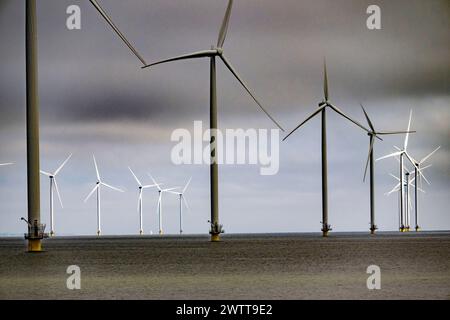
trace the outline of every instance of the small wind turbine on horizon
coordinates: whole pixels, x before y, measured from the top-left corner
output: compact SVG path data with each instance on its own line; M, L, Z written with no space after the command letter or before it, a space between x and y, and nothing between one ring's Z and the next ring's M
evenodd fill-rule
M149 175L153 182L156 186L158 190L159 195L158 197L157 210L158 218L159 230L159 234L162 235L163 234L162 219L162 197L163 193L166 193L174 190L178 188L178 187L167 188L165 189L161 189L160 185L163 185L161 184L156 182L154 178L149 173Z
M101 234L101 197L100 190L101 192L101 187L104 186L116 191L123 192L125 192L124 191L118 188L112 186L102 181L99 172L95 157L93 154L93 159L95 167L97 180L95 186L85 199L84 202L86 203L87 201L92 195L95 191L97 194L97 235L100 236Z
M50 212L50 234L51 238L55 234L54 229L54 201L53 190L56 190L57 195L62 209L63 205L59 190L56 179L56 177L58 174L69 160L72 156L72 154L70 154L56 170L52 173L41 170L40 169L41 174L42 174L49 177L50 182L49 187L50 185L50 202L49 206Z
M373 151L375 140L375 138L382 140L379 136L382 135L394 135L398 134L409 133L408 131L376 131L372 122L362 104L361 103L361 107L368 123L370 130L368 133L369 137L369 150L367 160L365 167L363 181L365 182L367 171L370 167L370 228L371 234L374 234L377 227L375 223L375 197L374 174L374 162Z
M179 196L179 216L180 234L184 233L183 232L183 209L182 211L183 206L183 202L188 210L189 210L189 206L185 197L185 195L184 195L190 183L192 178L190 178L181 192L169 191L168 192Z
M158 186L158 184L146 185L142 185L142 184L133 171L129 166L128 168L133 176L138 185L139 190L138 205L138 210L140 225L139 234L142 235L144 231L143 230L143 190L146 189Z
M229 0L225 15L220 29L218 39L216 45L211 46L211 49L196 52L167 59L146 65L141 68L146 68L165 63L182 60L202 58L209 58L210 62L210 124L211 136L210 145L211 149L210 156L210 175L211 209L211 230L210 228L211 241L220 241L220 235L223 231L222 226L219 222L218 187L218 165L216 161L217 157L216 140L215 131L218 126L218 121L216 75L216 58L220 58L225 65L259 107L271 120L280 130L285 131L278 123L259 102L249 88L241 78L225 56L223 47L227 33L233 4L233 0Z
M328 78L327 73L326 61L324 59L324 82L323 84L324 100L320 102L316 111L315 111L296 127L286 136L282 139L284 141L297 130L311 119L320 113L321 117L322 149L321 148L322 154L322 222L321 220L322 228L321 230L325 238L328 234L328 232L332 230L330 224L328 224L328 188L327 155L326 120L326 111L328 107L335 112L348 120L367 132L372 132L362 125L345 114L338 108L329 102Z

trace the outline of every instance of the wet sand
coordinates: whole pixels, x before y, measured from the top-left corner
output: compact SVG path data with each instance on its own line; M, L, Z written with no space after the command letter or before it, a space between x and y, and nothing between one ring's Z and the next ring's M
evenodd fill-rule
M393 233L382 233L372 236L363 233L333 234L328 238L322 238L319 234L241 235L225 235L222 243L210 243L207 236L84 237L66 237L47 239L44 244L46 252L33 254L25 253L25 240L16 238L0 238L0 299L338 299L450 299L450 232L411 232L407 234ZM66 286L66 270L69 265L78 265L81 269L81 290L68 290ZM381 267L381 290L368 290L366 285L368 265L374 265Z

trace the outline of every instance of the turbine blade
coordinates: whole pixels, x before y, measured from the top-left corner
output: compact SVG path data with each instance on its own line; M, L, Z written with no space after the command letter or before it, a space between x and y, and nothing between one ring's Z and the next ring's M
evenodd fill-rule
M174 187L172 188L162 189L161 192L167 192L180 188L178 187Z
M148 173L149 176L158 189L160 191L161 191L160 184L158 184L150 173Z
M438 147L433 151L422 159L421 161L420 159L420 164L421 164L431 157L431 156L441 148L441 146Z
M99 184L96 184L96 185L88 195L85 199L84 202L86 203L87 201L98 188L99 186Z
M45 175L47 176L51 176L53 175L49 173L42 170L40 170L40 173Z
M404 145L404 150L408 149L407 148L409 138L409 134L410 128L412 117L412 111L411 109L410 114L408 125L407 132L409 133L406 133Z
M232 9L233 1L234 0L229 0L225 15L220 29L217 45L217 47L222 48L225 40L226 38L228 27Z
M57 194L61 207L62 208L63 208L63 204L60 194L58 186L56 179L57 178L53 178L55 190L56 190Z
M12 165L15 163L4 163L0 164L0 166L5 166Z
M134 178L140 187L142 187L142 184L133 171L129 166L128 168L129 170L132 174Z
M248 87L240 77L236 71L224 55L220 55L220 57L226 66L239 82L247 92L253 99L260 108L272 121L280 130L284 132L284 130L281 126L268 112L260 103L252 93Z
M139 193L138 202L137 208L139 211L140 205L140 204L142 197L142 189L139 189Z
M94 155L93 154L93 158L96 172L97 179L100 181L101 180L98 168L96 161L96 159Z
M101 184L107 187L116 191L123 192L124 192L124 191L118 188L112 186L103 182L101 182Z
M188 54L178 56L163 60L149 64L146 65L141 68L143 69L160 64L176 61L183 60L200 58L209 57L213 56L218 54L216 50L202 50L204 51L200 51Z
M156 187L159 185L157 184L153 184L151 185L146 185L142 186L143 189L152 188L152 187Z
M394 174L390 173L389 175L398 181L400 181L400 179L396 176Z
M398 183L392 190L385 194L388 195L389 195L396 191L398 191L399 187L400 187L400 183Z
M191 177L186 184L181 193L184 194L188 187L192 179L192 177Z
M370 128L371 128L372 132L376 132L375 131L374 127L367 113L362 104L360 104L365 116Z
M354 120L348 116L338 108L335 106L331 104L328 104L333 110L345 118L361 128L365 131L369 133L370 133L370 131L358 122Z
M388 158L398 156L402 154L404 152L400 151L397 151L399 152L395 152L384 156L377 159L375 160L377 161Z
M324 97L325 101L328 101L329 97L328 83L327 68L326 63L326 59L324 59L324 88L323 86L324 92Z
M72 156L72 154L70 154L55 172L54 175L55 176L57 175L69 160Z
M283 142L284 141L292 134L304 124L310 120L312 118L322 111L325 107L324 105L323 107L321 107L314 112L301 123L295 128L286 136L283 138Z
M416 133L416 131L414 130L410 131L385 131L377 132L378 135L392 135L401 134L412 133Z
M133 46L126 38L114 23L108 15L98 3L96 0L90 0L90 1L100 14L112 28L114 31L122 40L128 47L132 52L141 62L144 66L147 64L146 62L138 52Z
M370 158L373 151L374 140L374 136L372 134L370 137L370 143L368 155L364 172L364 175L363 182L365 182L365 180L369 163L370 162Z
M187 199L183 196L185 195L181 195L181 196L186 207L190 212L190 208L188 204Z

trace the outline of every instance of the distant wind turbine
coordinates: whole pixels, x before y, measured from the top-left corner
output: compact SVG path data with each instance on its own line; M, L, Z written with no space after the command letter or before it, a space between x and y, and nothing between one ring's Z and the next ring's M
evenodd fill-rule
M123 192L125 192L124 191L118 188L112 186L102 181L99 172L95 157L94 155L93 158L95 167L97 180L95 186L85 199L84 202L86 203L93 193L96 192L97 194L97 235L100 236L101 234L101 197L100 190L101 192L101 187L104 186L116 191Z
M410 130L412 118L412 109L410 113L407 131L404 142L403 149L395 147L398 151L395 152L376 159L376 161L393 157L399 157L399 176L404 178L404 155L415 167L415 162L412 158L407 151ZM400 204L400 224L399 228L400 232L408 231L406 229L405 222L406 222L404 202L404 185L405 184L401 183L399 188L400 196L399 194ZM417 172L422 175L421 171Z
M328 224L328 204L327 161L327 149L326 126L326 110L329 108L367 132L372 132L362 125L345 114L338 108L329 102L328 80L326 64L324 60L324 82L323 86L324 96L324 100L319 103L319 108L315 111L289 133L283 140L284 141L298 129L311 119L320 113L321 114L322 130L322 223L322 232L324 237L326 237L331 229L331 225Z
M217 99L216 76L216 58L220 58L225 65L264 113L270 118L277 127L284 131L278 123L265 109L256 98L249 88L241 78L224 54L223 46L226 38L233 2L233 0L229 0L225 15L219 33L217 44L209 49L175 57L149 64L142 68L146 68L160 64L170 62L181 60L201 58L210 58L210 119L211 139L210 143L211 149L210 158L211 156L210 171L211 209L211 241L220 241L220 235L223 231L219 222L218 187L218 165L216 161L217 154L215 130L218 128L217 111Z
M133 176L138 185L139 190L138 205L138 210L140 225L139 233L142 235L144 231L143 230L143 190L146 189L158 186L157 184L147 185L142 185L142 184L133 171L129 166L128 168Z
M178 188L179 187L174 187L170 188L162 189L160 187L161 184L157 183L153 177L149 174L150 177L158 189L159 196L158 197L157 210L159 226L159 234L161 235L163 234L162 219L162 197L163 193L165 193L169 192Z
M376 131L372 122L362 104L361 103L361 107L363 111L369 126L371 130L368 133L370 139L369 142L369 149L368 156L365 168L363 181L365 181L367 170L370 164L370 230L373 235L377 227L375 223L375 198L374 175L374 164L373 149L375 141L375 138L382 139L378 136L383 135L393 135L398 134L409 133L406 131Z
M54 231L54 210L53 199L54 201L53 190L55 189L62 209L63 205L56 179L56 177L58 174L69 160L71 158L72 154L70 154L56 170L52 173L47 172L42 170L40 172L45 175L49 177L50 182L49 187L50 185L50 202L49 206L50 210L50 236L54 236L55 232Z
M190 183L192 178L190 178L181 192L169 191L168 192L179 196L179 218L180 230L180 234L184 233L183 232L183 202L188 210L189 210L189 206L185 197L185 195L184 195Z

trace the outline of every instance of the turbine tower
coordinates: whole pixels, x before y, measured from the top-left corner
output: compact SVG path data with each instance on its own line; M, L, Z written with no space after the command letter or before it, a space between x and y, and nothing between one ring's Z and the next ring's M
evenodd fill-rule
M369 151L364 173L363 181L365 181L368 167L370 168L370 228L371 234L374 234L377 228L375 221L375 198L374 175L374 164L373 149L375 141L375 137L381 140L380 135L393 135L398 134L409 133L406 131L376 131L373 124L368 115L362 104L361 103L361 107L363 111L370 129L368 133L369 139Z
M44 237L44 230L45 226L40 223L40 178L39 174L40 170L39 155L39 107L38 84L38 55L36 5L36 0L26 0L26 24L25 28L26 32L26 124L27 146L27 184L28 232L25 237L28 241L28 252L38 252L42 250L41 245L41 241Z
M56 177L68 161L71 158L72 154L70 154L57 169L57 170L52 173L51 173L41 170L41 173L49 177L50 183L50 201L49 205L50 213L50 236L54 236L55 235L54 228L54 212L53 199L54 199L53 192L55 188L61 207L63 209L63 205L59 190L56 179Z
M181 192L167 191L173 194L175 194L179 196L179 216L180 234L184 233L183 232L183 212L182 210L183 206L183 202L188 210L189 210L189 206L185 197L185 195L184 195L190 183L192 178L190 178Z
M146 68L160 64L182 60L202 58L208 58L210 61L210 130L211 134L210 147L210 183L211 205L211 230L210 228L211 240L212 242L220 241L220 235L223 231L222 227L219 223L218 185L218 171L216 141L216 131L218 126L217 111L216 64L216 58L220 59L251 97L259 107L274 123L280 130L285 131L263 107L236 71L224 54L223 46L226 38L233 2L233 0L229 0L225 15L219 33L217 44L209 49L175 57L149 64L142 68Z
M407 131L405 137L403 149L395 147L398 151L384 156L375 160L378 161L384 159L390 158L391 157L395 157L399 156L399 176L404 178L404 155L415 167L415 163L411 156L408 154L407 149L410 129L412 117L412 109L410 113ZM400 194L399 197L400 204L399 208L400 212L400 224L399 229L401 233L407 231L405 223L406 219L405 215L406 211L404 205L405 194L404 191L404 185L405 184L401 183L399 189ZM419 172L421 175L420 171Z
M162 189L160 187L161 184L157 183L153 177L149 174L149 175L153 182L156 186L158 190L159 195L158 197L157 210L159 229L159 234L161 235L163 234L162 219L162 197L163 193L168 192L169 192L178 188L179 187L174 187L170 188Z
M143 230L143 190L157 186L159 186L157 184L149 185L142 185L142 184L133 171L129 166L128 168L133 176L138 185L139 190L138 205L139 222L140 222L139 234L142 235L144 231Z
M321 115L322 129L321 127L322 139L322 212L322 232L324 237L328 236L328 232L332 230L330 225L328 223L328 204L327 161L327 148L326 125L326 110L329 108L367 132L370 133L370 130L369 130L342 112L340 109L329 102L328 80L326 63L324 60L324 82L323 86L324 94L324 100L320 102L317 110L315 111L287 135L283 140L284 141L298 129L311 119L320 113Z
M123 192L125 192L124 191L118 188L112 186L102 181L99 172L95 157L94 155L93 158L95 167L97 180L95 186L85 199L84 202L86 203L93 193L96 192L97 196L97 235L100 236L101 234L101 187L104 186L116 191Z

